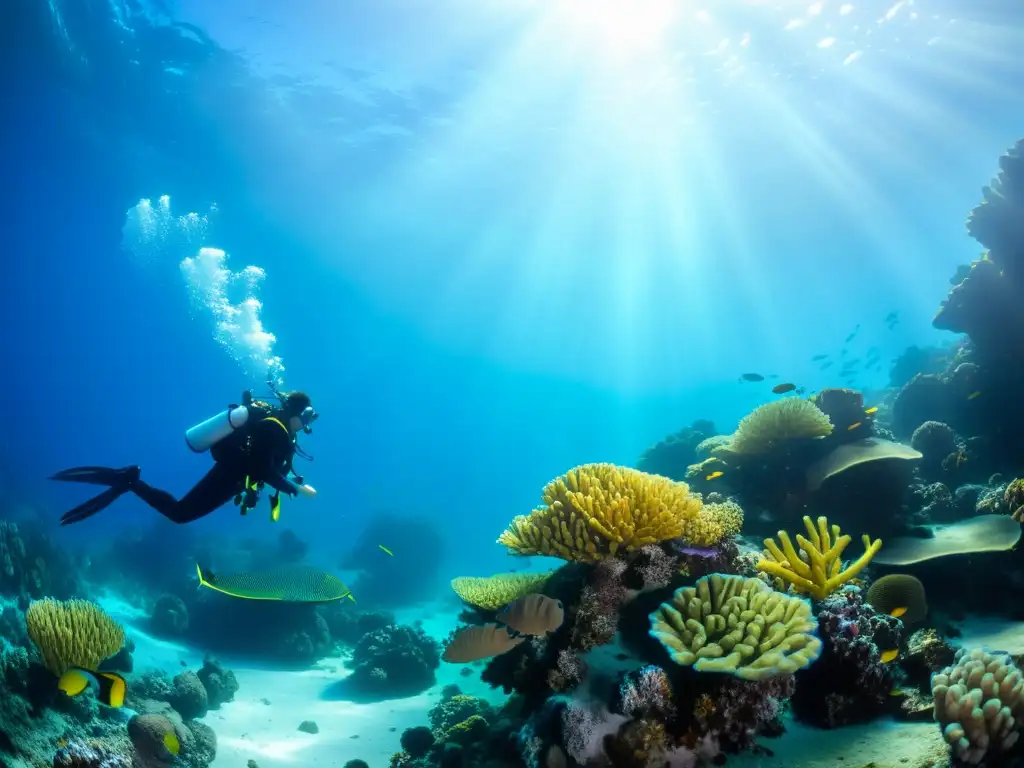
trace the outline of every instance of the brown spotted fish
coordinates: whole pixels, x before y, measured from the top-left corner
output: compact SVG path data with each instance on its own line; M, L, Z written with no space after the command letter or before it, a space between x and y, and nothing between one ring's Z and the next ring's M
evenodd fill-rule
M497 621L504 623L513 630L525 635L543 636L558 629L562 625L564 618L564 609L561 601L539 594L531 594L519 598L506 605L496 616Z
M524 637L510 635L507 627L496 624L486 624L482 626L467 626L456 631L443 652L442 659L450 663L466 663L499 655L510 650L523 641Z

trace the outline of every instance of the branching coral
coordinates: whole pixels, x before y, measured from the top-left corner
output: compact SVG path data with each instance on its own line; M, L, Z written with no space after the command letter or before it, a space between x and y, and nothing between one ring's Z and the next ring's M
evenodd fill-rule
M1007 751L1016 743L1024 726L1024 682L1021 672L1006 654L995 655L980 649L969 651L962 649L956 655L955 663L932 677L935 716L954 755L965 763L976 764Z
M673 660L680 665L691 666L698 672L724 672L746 680L756 681L794 672L811 664L820 655L821 643L814 633L816 624L808 601L777 592L758 579L712 573L698 580L695 586L676 590L672 603L662 604L650 617L651 627L650 634L664 646Z
M451 587L461 600L473 606L487 610L496 610L522 596L541 591L550 576L550 572L543 573L502 573L487 577L459 577L451 580Z
M536 509L528 516L517 516L498 541L514 552L525 555L542 554L576 561L595 562L622 552L630 552L652 543L682 537L697 545L710 545L721 539L724 533L718 523L701 515L701 498L690 494L686 484L612 464L590 464L576 467L547 485L543 493L544 506Z
M747 455L756 455L769 453L785 440L808 439L826 437L832 433L833 428L828 416L812 402L801 398L791 397L761 405L742 419L726 447L733 453Z
M824 599L843 584L856 577L868 564L883 544L880 539L872 541L868 535L862 536L865 550L861 557L843 570L841 556L852 538L847 535L841 535L839 525L832 525L830 532L826 517L818 517L816 529L809 516L803 518L808 534L808 539L798 534L796 538L801 551L797 553L786 531L778 531L778 537L781 547L771 539L764 539L766 550L764 558L756 564L757 569L790 584L795 592L809 595L818 600Z
M118 653L124 644L125 636L122 627L112 619L95 603L83 600L60 601L46 599L30 603L25 615L29 636L40 651L45 665L50 671L59 676L69 667L74 666L95 670L102 661Z

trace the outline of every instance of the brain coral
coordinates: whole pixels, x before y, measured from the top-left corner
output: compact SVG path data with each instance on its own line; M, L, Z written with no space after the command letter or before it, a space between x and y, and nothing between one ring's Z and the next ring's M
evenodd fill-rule
M759 579L712 573L698 580L695 586L676 590L671 603L662 604L650 617L651 626L650 635L662 644L676 663L694 668L697 672L723 672L748 680L758 681L795 672L810 665L820 656L822 644L815 632L817 625L808 600L777 592Z
M826 437L832 433L833 427L827 415L813 403L801 398L789 397L761 405L742 419L726 447L733 453L744 455L757 455L769 453L781 443L788 440Z

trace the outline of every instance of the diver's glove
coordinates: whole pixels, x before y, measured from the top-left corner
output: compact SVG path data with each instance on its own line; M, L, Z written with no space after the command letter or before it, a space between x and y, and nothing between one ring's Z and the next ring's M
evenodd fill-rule
M297 491L299 494L311 499L316 497L317 493L315 489L312 486L305 484L297 486Z

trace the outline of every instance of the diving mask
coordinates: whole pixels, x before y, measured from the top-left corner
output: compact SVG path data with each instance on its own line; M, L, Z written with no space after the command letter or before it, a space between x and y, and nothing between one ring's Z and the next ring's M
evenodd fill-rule
M299 416L302 426L304 432L308 434L311 432L311 426L318 418L318 414L311 406L307 406L301 413Z

